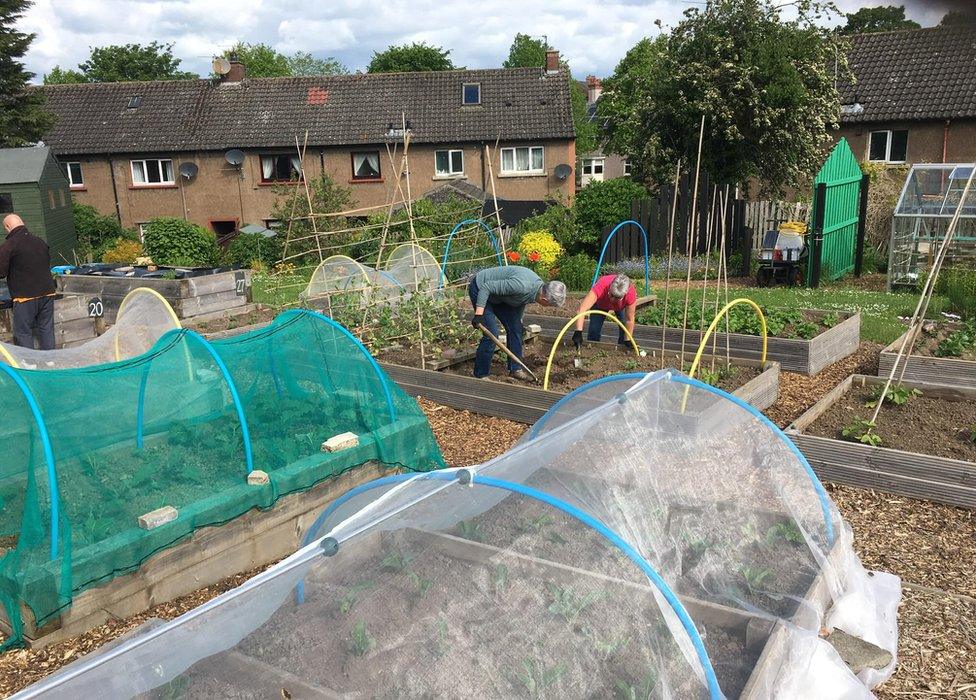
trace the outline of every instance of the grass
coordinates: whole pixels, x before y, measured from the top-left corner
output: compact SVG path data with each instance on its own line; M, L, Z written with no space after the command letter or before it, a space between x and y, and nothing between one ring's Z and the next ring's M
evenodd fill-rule
M816 289L779 287L771 288L758 288L752 287L730 288L729 292L730 298L746 297L763 306L774 307L797 307L835 311L861 312L861 339L886 345L898 338L906 329L907 325L899 320L899 316L911 317L919 296L908 293L890 293L833 286ZM943 297L933 297L928 314L929 318L934 317L945 308L946 303ZM692 290L690 299L701 303L702 290ZM710 290L708 299L714 299L714 291Z

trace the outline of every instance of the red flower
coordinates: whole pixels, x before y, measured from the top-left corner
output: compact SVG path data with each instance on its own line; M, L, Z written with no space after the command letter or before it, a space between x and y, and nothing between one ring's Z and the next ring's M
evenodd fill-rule
M509 251L507 254L509 260L514 263L520 261L520 254L516 251Z
M540 255L537 251L534 251L529 253L528 257L530 261L534 263L539 261L541 256Z

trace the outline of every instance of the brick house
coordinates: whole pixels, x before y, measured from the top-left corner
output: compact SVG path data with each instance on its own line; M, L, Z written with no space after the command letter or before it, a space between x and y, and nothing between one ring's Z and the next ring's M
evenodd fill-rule
M602 145L596 151L580 155L577 180L579 185L583 186L593 181L601 181L630 176L630 165L629 160L617 154L606 152ZM588 114L591 121L596 119L596 111L597 103L602 93L602 84L599 78L590 74L582 85L586 88Z
M858 159L882 163L969 162L976 160L976 25L959 25L857 35L852 37L847 59L856 79L854 85L841 85L841 127L836 136L846 138Z
M243 64L233 62L229 74L218 79L42 86L57 123L44 138L65 168L75 200L117 216L125 227L136 227L158 216L180 216L224 235L247 223L279 224L269 219L277 195L273 186L296 181L300 169L296 143L308 139L303 171L310 180L326 172L336 183L350 188L359 207L389 203L395 185L387 146L403 149L398 129L404 114L411 133L410 178L412 196L417 197L447 182L460 181L490 193L491 186L484 148L490 149L498 199L540 203L551 196L573 197L573 177L557 177L556 166L575 163L575 136L571 112L568 71L558 68L558 55L553 51L545 68L532 68L256 79L247 78ZM227 151L242 151L242 163L231 164Z

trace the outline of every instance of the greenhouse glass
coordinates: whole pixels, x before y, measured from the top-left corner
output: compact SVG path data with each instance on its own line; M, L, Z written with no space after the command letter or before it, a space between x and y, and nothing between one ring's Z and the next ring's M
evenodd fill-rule
M211 343L192 331L180 329L165 333L148 353L120 362L69 370L30 371L0 365L0 409L4 418L0 447L6 457L0 468L0 600L15 633L8 643L18 642L21 603L28 607L37 628L60 612L78 592L135 568L153 553L175 543L200 527L225 522L253 508L270 508L282 495L300 491L368 462L419 472L444 466L427 421L415 402L390 381L362 345L337 323L312 311L283 312L266 328ZM179 518L150 530L139 529L138 517L166 505L177 509ZM356 447L333 453L322 452L322 442L347 430L360 436ZM270 484L249 485L246 476L256 468L268 473Z
M852 534L804 459L768 419L728 394L674 373L600 380L554 408L528 439L500 457L477 467L387 477L356 487L327 508L309 530L305 546L277 566L171 622L152 622L117 646L76 662L18 696L69 698L105 694L117 697L333 697L350 694L378 697L457 697L864 698L894 670L900 585L896 576L864 570L852 548ZM853 674L828 639L842 631L891 652L889 663Z
M889 250L888 288L906 285L915 286L921 276L931 265L940 243L944 240L950 223L959 208L960 218L945 262L950 265L955 261L971 259L976 252L976 187L971 188L965 202L959 207L962 194L974 168L973 164L914 164L909 172L894 212Z
M164 297L154 290L146 288L136 288L124 297L119 307L115 324L100 336L78 346L46 351L0 343L0 361L19 368L44 370L77 368L123 360L147 352L166 332L182 327L178 317Z

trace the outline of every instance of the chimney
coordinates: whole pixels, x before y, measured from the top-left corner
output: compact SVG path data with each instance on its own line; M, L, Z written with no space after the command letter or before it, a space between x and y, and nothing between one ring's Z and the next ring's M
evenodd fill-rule
M560 68L559 61L559 52L556 50L546 50L546 62L545 67L547 73L554 73L558 72Z
M589 104L596 103L602 93L602 81L593 75L588 75L586 78L587 100Z
M229 59L230 69L227 74L221 76L221 83L240 83L246 76L246 66L238 59L236 55L232 55Z

